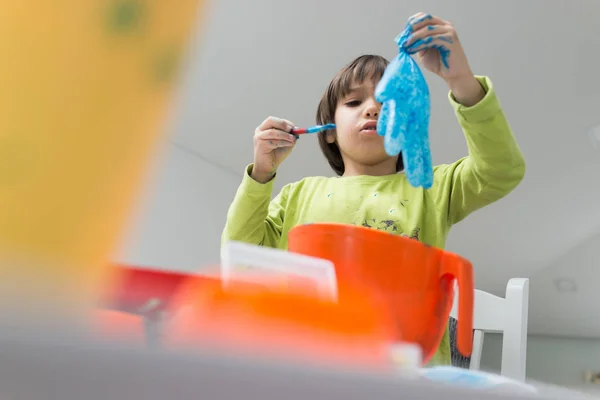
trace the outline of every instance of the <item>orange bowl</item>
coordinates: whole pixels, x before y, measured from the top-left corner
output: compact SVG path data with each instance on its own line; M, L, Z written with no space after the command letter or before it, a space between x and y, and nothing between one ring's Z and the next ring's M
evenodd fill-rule
M424 363L428 362L435 353L446 328L454 296L454 280L458 280L459 294L458 350L465 355L470 355L472 348L473 298L474 290L472 266L469 261L455 254L423 244L412 239L364 227L338 224L308 224L296 227L288 233L288 247L290 251L329 260L335 264L340 303L344 301L345 286L362 286L367 293L383 301L394 321L396 339L421 345Z

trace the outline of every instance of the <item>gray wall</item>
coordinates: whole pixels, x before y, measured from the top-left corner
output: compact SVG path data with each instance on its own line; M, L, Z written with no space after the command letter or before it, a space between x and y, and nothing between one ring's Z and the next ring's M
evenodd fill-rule
M242 177L214 166L188 150L169 142L157 159L143 191L120 250L114 259L126 263L184 271L196 271L219 262L220 237L225 221L226 212Z

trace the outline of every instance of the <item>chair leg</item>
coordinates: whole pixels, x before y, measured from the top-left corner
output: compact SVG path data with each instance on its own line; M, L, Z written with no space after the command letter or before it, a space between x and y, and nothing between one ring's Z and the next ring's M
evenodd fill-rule
M506 292L507 312L506 316L507 320L503 337L501 374L506 377L520 381L526 381L526 363L529 301L529 279L525 278L512 278L508 283Z
M472 370L480 370L480 366L482 354L483 345L484 337L484 332L480 330L475 330L473 337L473 347L469 369Z
M147 317L144 318L144 324L147 343L149 348L159 348L161 345L161 335L162 319L159 314L159 316Z

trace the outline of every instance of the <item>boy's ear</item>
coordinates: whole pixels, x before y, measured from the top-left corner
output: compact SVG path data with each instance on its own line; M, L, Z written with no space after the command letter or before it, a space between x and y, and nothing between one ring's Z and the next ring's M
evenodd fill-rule
M336 137L336 131L334 130L327 130L326 133L326 139L327 143L331 144L335 143Z

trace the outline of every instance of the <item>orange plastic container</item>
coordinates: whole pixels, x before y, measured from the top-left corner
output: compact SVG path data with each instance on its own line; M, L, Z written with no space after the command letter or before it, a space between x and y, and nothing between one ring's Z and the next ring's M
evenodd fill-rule
M221 283L191 278L177 293L170 308L172 316L163 334L163 345L171 349L207 348L259 357L294 360L324 365L333 365L384 368L390 367L388 349L393 344L394 330L390 316L376 299L365 300L362 291L354 290L347 286L345 303L330 302L303 291L291 291L284 288L265 287L254 283L234 282L223 289Z
M446 328L454 297L454 279L457 279L460 292L459 300L458 349L463 355L470 355L472 348L472 329L474 288L472 266L469 261L457 255L421 243L415 240L364 227L336 224L312 224L299 226L291 230L288 237L288 247L290 251L330 260L335 264L340 303L344 301L345 286L362 285L371 294L385 302L395 322L396 339L421 345L424 364L434 355Z

